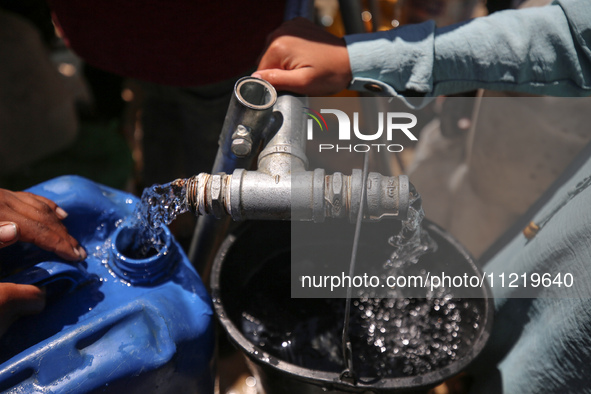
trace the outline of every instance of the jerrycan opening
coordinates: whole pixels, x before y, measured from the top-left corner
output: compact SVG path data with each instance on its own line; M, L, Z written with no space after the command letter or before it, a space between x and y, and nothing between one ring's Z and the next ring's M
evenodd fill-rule
M174 252L171 240L172 236L168 228L162 226L162 231L157 238L152 244L145 246L140 241L144 237L142 228L122 226L116 230L113 236L113 241L110 248L111 258L109 262L110 267L117 276L135 285L155 285L168 277L174 268L174 261L171 257Z

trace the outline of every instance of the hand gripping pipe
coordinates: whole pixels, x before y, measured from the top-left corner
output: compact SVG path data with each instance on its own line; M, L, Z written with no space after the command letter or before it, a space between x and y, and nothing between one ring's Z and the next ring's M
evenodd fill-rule
M213 215L219 218L229 216L234 220L258 219L269 220L299 220L321 222L328 218L346 218L355 223L361 203L362 170L353 170L350 176L338 172L327 176L322 168L306 172L307 160L305 153L304 115L302 100L289 95L278 96L273 109L272 121L276 131L258 157L258 170L250 171L243 168L234 169L231 175L224 172L210 174L201 173L189 179L187 184L188 204L197 215ZM366 203L364 220L377 221L386 218L406 219L412 185L406 176L384 176L378 173L370 173L366 185ZM232 133L234 140L241 139L239 125L235 125L237 132ZM237 147L226 141L221 141L220 146ZM227 170L228 166L218 162L217 168ZM258 128L270 128L266 125L257 124ZM253 130L248 132L264 133ZM227 120L234 117L229 114Z

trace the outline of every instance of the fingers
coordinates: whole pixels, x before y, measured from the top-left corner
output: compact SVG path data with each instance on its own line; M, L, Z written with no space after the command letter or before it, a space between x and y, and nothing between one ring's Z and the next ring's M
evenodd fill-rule
M12 244L18 241L20 235L18 227L15 223L11 222L0 222L0 248L2 248Z
M28 212L22 214L26 217L20 225L21 241L29 242L33 243L41 248L55 253L59 256L67 260L76 261L85 259L87 255L85 251L74 237L69 234L66 228L56 214L52 212L51 214L40 211Z
M0 312L4 314L9 313L14 315L21 316L38 313L45 307L45 292L36 286L30 285L23 285L11 283L0 283Z
M252 76L266 80L272 84L278 91L287 91L299 94L314 96L319 96L336 94L348 86L350 79L346 76L344 77L328 74L319 70L313 66L308 66L290 70L276 69L260 70L253 73Z
M33 243L43 249L55 253L63 259L73 261L84 260L87 256L86 252L76 239L69 235L65 227L57 226L52 223L45 223L28 221L22 225L21 236L21 240Z
M257 71L251 76L263 79L270 83L279 91L289 91L300 94L310 94L311 89L307 88L308 84L308 78L309 70L300 68L302 69L291 70L271 69Z
M30 285L21 285L9 283L0 283L0 335L2 335L11 324L18 318L25 315L35 314L41 312L45 306L45 292L37 287Z
M20 234L20 241L33 243L43 249L50 251L67 260L75 261L84 259L88 256L76 239L70 235L61 220L66 217L67 213L53 202L43 197L24 192L12 192L5 190L0 190L0 218L15 223Z
M34 207L39 210L44 211L48 213L53 212L62 220L66 218L68 214L54 202L47 198L27 192L16 192L16 195L23 201Z
M290 91L296 93L315 96L328 95L336 93L347 88L352 78L350 64L347 50L344 40L328 33L322 29L305 20L295 20L286 23L270 36L271 41L261 59L257 71L252 75L269 81L278 90Z

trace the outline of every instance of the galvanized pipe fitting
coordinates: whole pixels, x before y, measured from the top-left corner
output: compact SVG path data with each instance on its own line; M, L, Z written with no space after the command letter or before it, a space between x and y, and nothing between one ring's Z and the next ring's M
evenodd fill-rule
M273 175L282 175L305 171L308 165L308 161L305 150L306 144L305 136L304 109L304 98L299 98L289 95L280 95L277 100L274 109L278 118L276 122L277 131L267 143L265 147L260 153L258 157L258 170Z
M249 163L252 159L263 138L263 134L269 123L278 94L270 83L261 79L250 77L243 77L236 82L233 94L226 115L220 136L218 152L213 167L212 173L231 171L235 168L242 168L249 167Z
M204 215L213 215L218 218L229 215L236 221L249 219L266 220L295 220L321 222L327 218L347 218L351 222L355 222L361 205L362 174L360 170L356 170L349 176L338 173L326 175L323 169L300 172L291 175L275 176L258 171L247 171L243 169L236 169L232 175L224 174L200 174L187 181L188 204L195 214ZM376 173L370 173L365 187L366 191L365 221L377 221L387 218L406 219L409 203L410 184L406 176L389 177Z

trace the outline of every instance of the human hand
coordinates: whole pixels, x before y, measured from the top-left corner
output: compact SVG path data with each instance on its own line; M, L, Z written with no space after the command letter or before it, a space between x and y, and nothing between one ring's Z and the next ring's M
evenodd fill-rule
M0 283L0 337L4 333L11 324L20 317L41 312L45 306L45 292L42 290L32 285L21 285L10 283Z
M338 92L348 87L352 78L352 73L345 41L327 32L322 28L303 18L297 18L286 22L269 36L267 48L261 59L257 71L252 76L267 80L278 90L290 91L296 93L314 96L330 95Z
M0 249L18 241L31 242L44 249L55 253L66 260L80 260L86 258L86 252L73 237L69 235L65 226L61 221L67 217L67 213L53 202L46 198L26 192L14 192L0 188ZM0 337L13 322L21 316L39 313L45 307L45 292L35 286L10 283L0 283Z
M84 259L88 256L76 239L70 235L61 220L67 217L67 213L53 202L46 198L26 192L14 192L0 188L0 248L13 244L18 240L33 243L43 249L50 251L67 260L75 261Z

